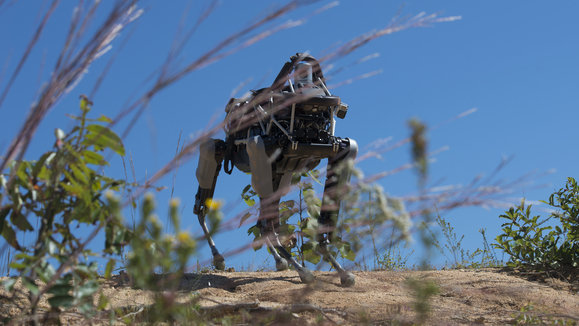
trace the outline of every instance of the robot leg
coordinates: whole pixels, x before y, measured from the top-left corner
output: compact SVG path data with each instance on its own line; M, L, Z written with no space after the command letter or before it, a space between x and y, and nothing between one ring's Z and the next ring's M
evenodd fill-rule
M295 258L288 252L282 244L276 231L276 223L279 224L279 198L275 199L271 197L269 198L260 198L260 214L259 221L261 228L262 235L264 236L266 243L276 262L276 266L277 270L287 269L288 265L288 262L294 267L303 283L312 283L315 279L311 271L297 262Z
M352 139L341 140L340 149L337 155L328 159L327 178L325 184L321 211L319 220L319 224L322 230L318 236L319 247L319 251L323 256L326 261L330 262L333 267L339 272L342 286L352 286L355 282L355 278L353 274L343 269L328 249L327 245L332 241L334 229L337 223L341 201L340 199L347 190L344 188L349 181L351 176L351 172L350 168L339 166L348 160L352 160L356 157L358 149L357 143Z
M199 222L210 247L213 257L213 264L217 270L225 270L224 258L218 251L205 222L205 217L208 210L207 205L207 201L213 197L217 180L224 156L226 144L223 140L212 139L200 145L199 163L196 171L196 175L199 185L195 199L194 212L198 217Z
M347 139L341 140L339 152L334 156L328 159L327 175L324 188L321 213L320 214L319 223L323 228L318 237L319 243L330 243L333 233L333 229L336 225L340 207L340 199L347 190L345 187L350 180L351 170L341 165L347 161L355 159L358 149L357 143L352 139Z
M264 142L261 136L256 136L248 142L246 146L252 175L252 186L260 198L260 215L258 220L262 233L265 238L268 247L276 261L276 267L279 269L287 266L287 262L291 263L298 272L301 280L305 283L311 283L314 279L313 274L308 270L300 265L282 245L276 232L276 224L279 224L279 202L281 195L279 192L275 192L274 187L275 182L272 169L272 164L266 152ZM287 183L288 176L277 183Z

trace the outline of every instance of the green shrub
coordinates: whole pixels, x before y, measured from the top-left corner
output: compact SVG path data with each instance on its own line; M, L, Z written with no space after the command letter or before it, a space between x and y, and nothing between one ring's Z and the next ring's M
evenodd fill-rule
M0 209L0 234L17 253L9 267L18 273L29 292L31 314L35 315L40 298L44 294L50 294L48 302L53 310L62 308L77 307L80 312L87 314L93 310L93 296L99 288L96 262L89 261L88 257L95 255L86 245L103 229L105 234L103 257L118 255L130 236L120 216L120 203L111 193L129 186L123 180L110 178L101 172L108 163L102 152L108 148L118 156L124 156L124 148L120 138L106 126L111 120L103 115L97 119L86 118L92 103L83 97L80 104L81 115L73 118L78 124L67 134L59 128L55 130L56 141L53 149L44 154L36 161L13 161L9 172L0 175L0 202L5 194L4 204ZM29 246L18 241L16 233L37 231L35 241ZM90 235L80 232L83 228L93 229ZM8 285L9 290L16 280L12 279ZM42 287L37 284L38 279L46 284Z
M196 242L188 233L180 229L177 199L171 201L169 214L176 236L164 234L160 223L154 212L153 195L144 196L141 221L132 229L124 223L121 200L113 193L138 186L103 175L103 167L109 165L102 151L108 149L118 156L124 156L124 148L120 138L105 125L111 121L105 116L92 120L87 117L91 103L85 98L81 99L81 116L73 118L77 123L68 134L57 128L55 147L36 161L14 161L9 171L0 175L0 203L5 193L4 203L0 208L0 234L17 253L9 267L18 275L4 281L2 285L16 298L17 291L15 284L20 278L27 294L29 311L22 311L24 318L31 318L34 324L44 324L49 317L57 321L60 313L76 309L87 318L93 318L98 310L112 313L108 304L109 299L98 292L102 281L98 272L98 265L94 257L107 259L104 277L109 278L122 251L126 246L130 246L125 267L132 282L136 287L149 289L155 292L155 304L146 312L149 320L175 320L183 316L182 306L173 306L176 291L189 259L194 253ZM104 233L104 250L92 251L88 245L100 233ZM37 231L36 239L30 244L19 242L16 234ZM41 297L46 297L50 308L50 314L41 314L39 308ZM156 272L166 273L159 277ZM218 213L211 211L210 217Z
M510 257L509 265L514 266L524 265L550 269L575 268L579 265L579 188L575 179L570 177L565 186L551 195L548 202L542 201L555 209L547 218L542 219L539 215L531 216L531 205L526 205L523 200L519 206L511 208L499 217L509 221L502 225L503 234L496 237L497 242L494 246L506 252Z

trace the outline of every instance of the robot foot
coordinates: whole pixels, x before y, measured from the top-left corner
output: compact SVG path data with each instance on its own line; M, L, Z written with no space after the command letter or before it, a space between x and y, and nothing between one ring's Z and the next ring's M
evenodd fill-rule
M215 268L215 269L223 271L224 269L225 271L225 266L224 257L220 254L216 254L218 255L214 255L213 260L213 264Z
M276 270L279 271L283 271L289 269L289 266L287 260L283 258L278 259L280 260L276 260Z
M310 270L306 269L301 269L303 270L298 270L299 276L301 281L306 284L310 284L314 282L315 280L315 278L313 274Z
M350 287L354 285L355 283L355 276L350 272L346 272L340 274L341 285L345 287Z

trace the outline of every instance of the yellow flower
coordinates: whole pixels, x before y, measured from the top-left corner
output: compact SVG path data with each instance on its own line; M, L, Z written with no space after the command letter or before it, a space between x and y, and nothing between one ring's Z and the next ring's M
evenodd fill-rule
M190 241L191 239L191 238L188 232L184 231L182 231L178 233L176 239L181 243L185 243Z
M218 210L220 209L222 205L222 201L218 200L208 199L206 201L206 207L210 210Z
M180 199L176 198L174 198L170 200L170 207L178 207L180 204Z

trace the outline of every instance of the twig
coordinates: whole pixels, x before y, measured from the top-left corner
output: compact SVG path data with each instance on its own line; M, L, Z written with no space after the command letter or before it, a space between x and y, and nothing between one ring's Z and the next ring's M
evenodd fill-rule
M48 10L45 14L41 22L38 26L34 35L31 39L28 45L17 66L7 83L6 87L0 97L0 108L3 102L20 71L25 63L33 48L36 44L41 35L48 20L52 14L58 4L59 0L54 0Z
M559 313L543 314L535 314L531 312L523 312L526 314L531 314L535 316L540 318L545 317L553 317L558 318L556 317L570 319L577 321L579 321L579 316L575 316L566 314Z
M140 313L144 311L145 307L146 306L140 306L138 310L127 314L121 317L117 318L117 320L122 320L130 317L135 316Z

